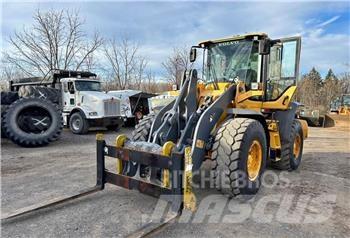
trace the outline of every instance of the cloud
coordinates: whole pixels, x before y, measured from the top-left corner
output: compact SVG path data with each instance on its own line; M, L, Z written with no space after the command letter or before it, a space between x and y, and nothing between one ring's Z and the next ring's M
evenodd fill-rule
M85 27L88 32L96 29L106 38L119 37L126 33L129 37L140 44L140 53L144 54L149 60L149 67L159 75L162 75L162 63L172 51L175 46L191 46L202 40L258 31L268 33L271 38L277 38L285 36L302 35L301 71L305 73L314 65L324 74L331 66L338 73L348 70L343 62L349 62L349 32L348 27L350 23L348 15L350 10L348 3L330 3L290 2L286 3L276 2L252 2L129 2L82 2L78 3L60 2L54 4L36 3L7 3L3 5L3 36L8 37L15 29L31 23L31 16L37 7L44 9L53 9L72 8L79 9L82 16L86 21Z
M321 23L316 26L318 27L323 27L332 23L338 19L339 19L340 16L335 16L333 17L328 20Z

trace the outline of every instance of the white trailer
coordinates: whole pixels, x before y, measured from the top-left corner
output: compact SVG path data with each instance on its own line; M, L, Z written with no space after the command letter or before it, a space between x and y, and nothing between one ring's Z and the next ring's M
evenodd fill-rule
M136 124L140 120L145 116L149 114L151 109L150 106L149 99L157 95L156 94L148 93L143 92L138 90L113 90L115 91L110 91L106 94L115 97L121 100L121 115L123 119L125 124L132 125Z

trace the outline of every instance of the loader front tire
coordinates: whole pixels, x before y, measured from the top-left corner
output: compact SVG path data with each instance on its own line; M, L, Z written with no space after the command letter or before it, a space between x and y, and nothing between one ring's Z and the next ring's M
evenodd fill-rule
M263 127L259 121L247 118L237 118L233 119L229 119L220 126L217 132L213 146L211 155L212 161L213 177L216 188L223 193L231 197L242 194L243 195L256 194L259 189L261 182L261 177L265 169L266 164L267 150L266 135Z
M288 141L282 141L281 150L281 159L277 161L271 161L271 166L276 169L289 171L296 170L299 166L301 162L303 147L303 133L301 125L299 121L298 120L294 120L292 124L291 130L290 137Z
M135 127L134 131L132 133L132 141L139 142L146 142L148 139L153 121L155 117L155 114L151 114L144 117L139 122ZM128 176L135 176L138 168L138 163L123 162L123 174L124 174ZM148 167L143 165L140 165L140 175L143 179L146 175L148 172Z
M147 141L148 139L152 124L155 117L154 113L146 116L143 119L139 120L139 122L135 127L134 131L132 133L132 140L135 141Z

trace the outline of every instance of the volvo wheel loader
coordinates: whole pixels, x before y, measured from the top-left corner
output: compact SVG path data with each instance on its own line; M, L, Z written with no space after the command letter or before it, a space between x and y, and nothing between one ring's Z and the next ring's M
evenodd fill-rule
M193 69L183 74L178 95L175 100L165 106L155 115L144 118L136 127L131 138L124 135L118 135L114 145L107 145L101 134L97 134L97 186L74 197L84 195L104 188L105 182L129 189L137 189L141 192L168 200L177 215L183 208L196 210L196 199L192 189L192 174L199 170L204 160L211 160L215 184L218 189L231 197L241 194L254 194L258 192L262 175L268 163L275 168L289 171L297 169L301 162L304 139L308 136L307 122L296 119L297 103L293 101L296 90L296 82L299 72L301 41L300 36L273 40L263 33L253 33L244 35L205 41L191 48L190 61L195 63L199 49L203 52L203 72L200 80L197 71ZM110 171L105 168L105 157L116 158L116 171ZM144 229L138 235L147 234ZM53 203L61 203L62 199ZM18 213L8 217L15 217Z

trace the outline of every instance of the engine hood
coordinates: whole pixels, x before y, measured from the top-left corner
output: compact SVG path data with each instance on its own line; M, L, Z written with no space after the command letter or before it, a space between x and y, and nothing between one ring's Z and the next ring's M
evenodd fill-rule
M107 100L111 100L112 98L116 100L120 100L116 97L111 95L109 95L103 92L93 91L81 91L79 92L80 96L84 96L84 98L87 98L96 100L100 100L104 101Z

